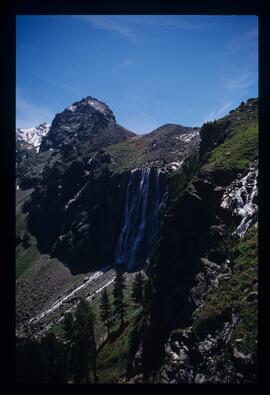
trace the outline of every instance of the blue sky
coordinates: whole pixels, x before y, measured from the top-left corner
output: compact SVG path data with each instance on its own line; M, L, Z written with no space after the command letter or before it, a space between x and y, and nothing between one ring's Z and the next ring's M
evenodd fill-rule
M89 95L107 103L114 113L118 123L137 133L146 133L166 123L175 123L187 126L201 126L203 122L221 117L250 97L258 96L258 20L256 16L181 16L173 15L151 16L97 16L93 15L83 16L17 16L16 67L16 127L33 127L44 121L51 123L55 114L74 102Z

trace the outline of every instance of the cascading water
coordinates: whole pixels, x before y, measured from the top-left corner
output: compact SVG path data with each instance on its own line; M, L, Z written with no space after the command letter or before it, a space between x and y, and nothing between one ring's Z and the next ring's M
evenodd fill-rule
M152 168L146 168L141 170L137 169L131 171L127 187L125 207L124 222L119 237L116 250L115 263L122 263L127 264L128 270L133 270L137 264L143 263L147 257L149 257L153 251L154 246L158 233L158 216L160 200L160 184L159 179L161 170Z
M235 181L228 187L226 189L222 199L221 207L226 209L230 209L233 213L238 215L241 217L241 221L236 230L236 232L240 237L244 236L246 232L253 222L256 217L258 211L257 198L258 193L257 182L258 173L257 164L251 164L251 165L247 174L243 177Z

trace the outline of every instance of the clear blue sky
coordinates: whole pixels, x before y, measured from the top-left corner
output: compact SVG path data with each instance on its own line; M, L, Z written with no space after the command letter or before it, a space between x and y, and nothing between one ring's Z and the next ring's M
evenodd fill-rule
M248 98L258 96L258 20L256 16L99 16L17 16L16 73L16 127L33 127L44 121L51 123L55 114L74 102L89 95L107 103L114 113L118 123L137 133L146 133L165 123L175 123L187 126L200 126L203 122L222 116Z

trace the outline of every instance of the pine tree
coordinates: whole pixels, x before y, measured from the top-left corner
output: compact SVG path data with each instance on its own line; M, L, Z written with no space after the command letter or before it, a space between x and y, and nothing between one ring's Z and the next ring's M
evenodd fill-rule
M126 287L125 283L125 279L121 268L117 268L116 271L116 275L115 279L113 292L114 300L115 312L117 316L120 316L121 322L121 326L123 326L124 322L124 314L125 310L124 297L124 292L123 292Z
M110 331L112 324L112 315L110 303L108 295L106 288L105 288L101 297L100 312L100 316L103 323L104 323L106 327L108 332L108 336L110 336Z
M66 314L65 312L63 323L63 329L65 333L65 338L68 344L71 344L73 339L74 329L74 318L72 313L71 312L67 312Z
M77 362L76 368L75 370L76 376L83 377L89 382L89 369L91 365L94 375L94 381L96 382L97 378L96 369L96 343L94 329L94 315L89 303L85 299L81 299L77 307L75 314L74 332L75 338L74 337L75 342L74 346L75 350L75 355Z
M67 312L64 316L63 324L62 327L64 331L64 337L66 342L65 347L66 359L68 374L70 376L72 376L73 372L73 366L75 361L72 354L73 354L74 348L74 317L72 313L71 312Z
M138 272L135 276L132 286L132 291L131 296L135 304L143 307L143 310L145 305L144 292L144 280L141 272Z
M57 346L58 346L55 334L54 332L50 332L52 333L47 333L45 337L42 338L41 343L42 346L45 353L48 366L48 382L53 384L54 380L55 373L57 362Z
M22 244L23 242L23 247L27 249L28 248L31 246L31 238L28 232L26 231L24 234Z

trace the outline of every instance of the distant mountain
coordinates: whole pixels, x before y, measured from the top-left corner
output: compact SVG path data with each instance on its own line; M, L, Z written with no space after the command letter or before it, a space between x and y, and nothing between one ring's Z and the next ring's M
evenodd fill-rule
M199 150L200 134L200 128L183 126L175 124L166 124L146 134L134 137L125 142L108 147L107 150L112 158L112 163L110 167L112 171L121 173L125 170L131 170L135 168L144 168L148 166L155 167L171 172L180 169L185 159L191 155L195 154Z
M24 147L30 149L35 149L37 153L38 152L43 137L46 136L50 128L50 124L49 124L45 122L35 127L27 128L16 128L16 138L17 142L24 144Z

